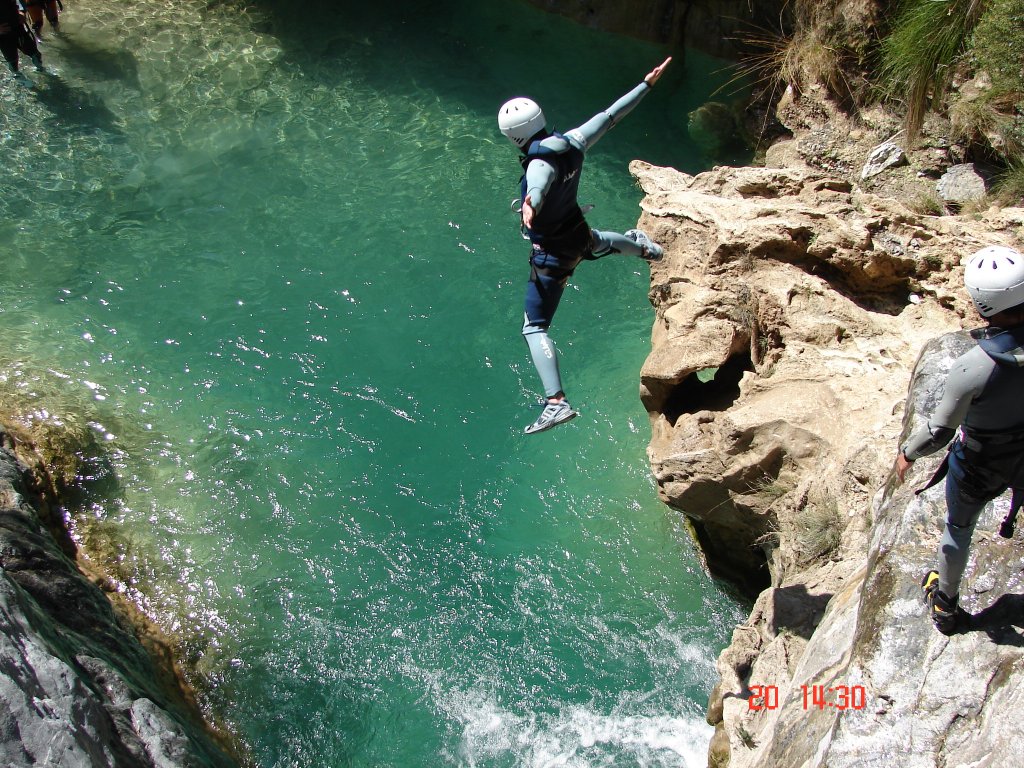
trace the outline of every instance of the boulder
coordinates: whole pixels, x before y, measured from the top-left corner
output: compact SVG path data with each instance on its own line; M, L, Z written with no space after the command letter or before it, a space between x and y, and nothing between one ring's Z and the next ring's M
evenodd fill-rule
M950 167L942 176L936 185L936 189L941 199L946 202L960 204L981 200L986 193L986 184L984 178L977 172L973 163L965 163Z
M907 157L902 147L891 141L887 141L873 148L861 172L861 180L867 179L877 175L889 168L907 163Z

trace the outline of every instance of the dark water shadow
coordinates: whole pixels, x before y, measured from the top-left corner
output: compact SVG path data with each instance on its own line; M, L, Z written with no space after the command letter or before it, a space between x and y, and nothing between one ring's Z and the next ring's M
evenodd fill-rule
M90 132L97 130L120 136L124 134L118 116L107 107L103 99L85 89L71 85L57 75L48 71L34 89L35 97L52 115L58 121L60 126L68 130Z
M113 81L120 82L136 90L142 91L138 60L132 52L123 48L97 47L78 37L65 35L61 37L61 44L59 48L60 57L84 79L95 81Z

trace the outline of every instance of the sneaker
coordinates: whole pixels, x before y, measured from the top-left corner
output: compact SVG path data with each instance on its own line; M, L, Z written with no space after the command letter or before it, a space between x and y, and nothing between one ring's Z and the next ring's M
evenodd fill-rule
M948 597L939 589L939 573L935 570L930 570L924 576L921 583L925 601L928 606L930 617L937 630L944 635L951 635L957 633L962 626L966 617L965 613L958 605L958 596Z
M624 233L624 236L632 240L642 247L642 252L640 257L651 262L658 261L663 257L663 248L652 241L648 235L641 230L633 229Z
M556 402L545 402L543 411L534 423L525 428L525 434L532 434L544 431L570 420L579 414L570 407L569 401L563 400Z

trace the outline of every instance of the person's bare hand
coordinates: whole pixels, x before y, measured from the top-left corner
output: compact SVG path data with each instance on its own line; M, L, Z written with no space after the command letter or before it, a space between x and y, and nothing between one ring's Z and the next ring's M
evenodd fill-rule
M913 462L907 459L902 451L899 451L895 463L895 469L899 482L902 483Z
M651 87L653 87L660 77L671 61L673 57L669 57L662 63L645 76L644 81Z
M531 229L535 213L530 196L528 194L523 202L522 209L522 220L527 229Z

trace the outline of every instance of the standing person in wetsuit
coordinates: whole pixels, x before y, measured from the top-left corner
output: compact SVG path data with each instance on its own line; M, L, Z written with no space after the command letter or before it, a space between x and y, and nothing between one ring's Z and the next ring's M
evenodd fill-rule
M579 127L562 134L548 131L545 118L539 106L528 98L512 98L499 109L498 128L522 153L520 161L524 171L520 187L520 197L523 233L532 243L530 258L531 271L526 293L523 333L545 390L544 410L538 419L525 430L527 434L543 431L577 416L566 399L561 380L556 350L547 333L567 282L581 261L616 253L639 256L650 261L661 259L662 249L640 230L631 230L623 234L590 229L577 200L577 192L585 153L612 127L635 107L658 80L670 62L669 58L648 74L637 87Z
M27 26L26 20L18 5L17 0L0 0L0 51L16 74L19 70L19 49L32 59L37 68L42 68L42 58L35 37Z
M984 506L1009 488L1024 489L1024 279L1024 255L1006 246L991 246L974 253L965 267L965 284L979 314L988 321L988 326L971 332L978 344L953 362L939 405L923 427L916 431L898 452L895 469L901 483L914 460L940 450L959 432L947 456L948 466L945 488L947 516L938 552L939 569L926 572L922 584L932 621L942 634L953 634L965 624L968 616L958 605L960 583L966 567L973 531Z

